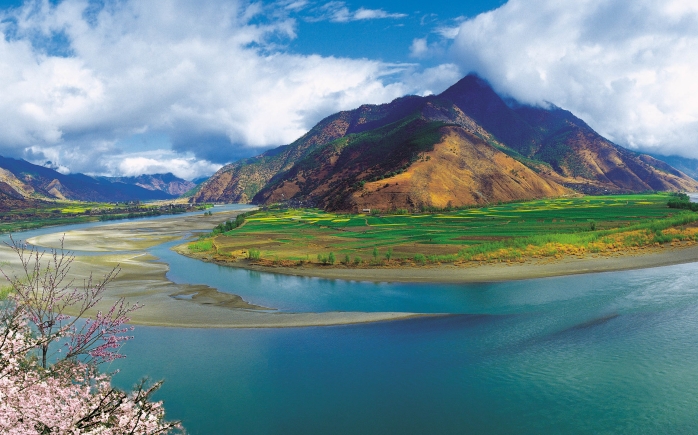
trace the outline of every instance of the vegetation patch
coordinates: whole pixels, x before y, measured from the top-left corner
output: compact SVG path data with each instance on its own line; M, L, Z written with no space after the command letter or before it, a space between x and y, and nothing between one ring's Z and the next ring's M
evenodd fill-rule
M0 212L0 233L23 231L49 226L90 222L128 219L176 214L198 210L204 210L211 205L201 205L193 206L185 204L111 203L86 202L78 201L57 201L55 202L44 202L32 207Z
M677 196L663 193L578 197L550 199L495 205L478 209L468 208L446 212L442 210L417 214L337 214L314 209L284 209L261 211L243 218L244 225L222 233L214 231L215 242L210 249L228 261L240 261L235 252L256 250L263 253L265 263L315 264L339 267L397 267L447 263L465 264L469 262L516 261L539 258L556 258L594 254L612 254L679 243L695 243L698 239L698 214L685 209L670 208L667 204ZM250 261L260 260L257 256L247 255Z

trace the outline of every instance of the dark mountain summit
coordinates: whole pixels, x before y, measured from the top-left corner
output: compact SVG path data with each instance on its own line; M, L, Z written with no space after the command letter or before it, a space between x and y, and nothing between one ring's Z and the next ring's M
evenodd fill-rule
M649 190L698 190L698 183L676 169L647 155L636 153L611 143L570 112L553 106L546 108L527 106L514 101L505 102L485 81L470 74L438 96L406 96L383 105L366 105L329 116L292 144L225 166L209 179L191 199L196 202L207 201L268 203L279 201L295 201L335 210L380 209L476 204L564 195L575 191L587 193L635 192Z

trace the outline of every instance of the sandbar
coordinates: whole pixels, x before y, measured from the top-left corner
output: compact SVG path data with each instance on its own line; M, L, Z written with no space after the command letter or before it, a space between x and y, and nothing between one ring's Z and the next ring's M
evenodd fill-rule
M118 276L109 286L98 309L105 310L122 296L130 303L141 303L144 307L131 314L131 323L143 325L212 328L268 328L325 326L407 319L427 314L396 312L349 312L285 313L244 300L236 295L204 285L177 284L166 277L169 266L145 251L149 247L171 240L183 239L197 231L205 231L245 210L215 213L211 216L192 214L157 220L112 223L91 228L58 232L29 239L30 244L58 249L64 236L64 248L78 252L70 273L78 285L91 275L101 277L117 265L122 269ZM677 245L621 253L609 256L591 255L582 258L540 259L517 263L507 263L395 267L357 268L338 266L267 267L242 262L218 264L266 272L352 281L470 283L529 279L555 276L646 268L698 261L698 246L681 246ZM0 247L0 261L6 271L17 270L18 261L8 247ZM202 260L216 262L204 254L191 254L184 243L174 248L179 253Z
M204 285L177 284L166 278L169 266L143 250L149 247L171 240L181 238L195 231L209 230L222 221L232 218L243 210L227 212L219 212L207 217L202 214L179 216L166 219L112 223L91 228L52 233L28 239L30 244L42 247L60 248L62 237L64 249L78 252L73 262L70 275L76 287L80 287L91 275L96 278L102 277L118 266L120 271L117 277L107 288L99 305L87 315L94 315L96 310L106 310L122 297L130 304L140 303L144 306L131 314L130 324L177 327L216 328L269 328L327 326L406 319L422 315L418 313L388 312L350 312L284 313L246 301L239 296ZM18 258L7 246L1 246L0 251L0 262L4 271L9 275L20 272ZM78 255L84 251L92 255ZM68 310L65 314L76 314Z

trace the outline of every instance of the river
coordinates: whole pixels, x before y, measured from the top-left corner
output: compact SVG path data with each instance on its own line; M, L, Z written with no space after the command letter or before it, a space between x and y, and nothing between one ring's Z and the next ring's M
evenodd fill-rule
M177 283L204 284L243 296L249 302L286 311L392 311L448 313L442 316L357 325L274 329L196 329L139 326L122 350L128 357L103 368L120 371L113 381L126 389L144 376L166 380L156 398L165 402L168 418L181 419L190 434L395 434L698 433L698 263L639 270L497 283L456 285L353 282L277 275L222 267L186 258L168 250L176 241L151 247L147 251L170 265L167 277Z

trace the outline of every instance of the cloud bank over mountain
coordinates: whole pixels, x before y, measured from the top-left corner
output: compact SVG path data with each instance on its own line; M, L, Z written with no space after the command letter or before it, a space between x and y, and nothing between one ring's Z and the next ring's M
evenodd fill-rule
M451 54L464 70L472 70L487 78L498 91L530 104L543 104L548 101L571 111L587 121L592 127L618 144L645 151L698 157L698 82L694 79L698 67L698 4L690 0L676 0L661 2L649 0L582 0L571 2L551 0L511 0L504 6L463 22L452 35Z
M79 172L110 172L125 165L130 168L148 167L144 159L157 160L161 166L173 165L177 169L183 160L206 160L200 169L256 153L265 148L293 141L325 115L369 102L385 102L409 92L424 92L434 85L444 87L458 75L457 69L437 68L424 82L409 79L411 65L392 65L368 59L353 59L294 54L284 51L283 43L295 37L295 21L276 5L236 1L167 0L159 2L121 1L96 4L81 0L66 0L56 5L45 0L32 2L5 14L0 30L4 37L0 39L0 90L4 97L0 103L0 154L57 162ZM126 147L120 140L133 134L165 134L170 140L174 156L164 150L162 156L123 157L139 150ZM113 159L123 159L118 166Z
M425 34L415 34L402 49L404 63L390 63L375 59L297 53L293 48L303 22L326 26L362 26L370 22L393 23L398 29L401 20L418 19L415 11L394 9L374 0L362 4L297 0L255 2L244 0L167 0L152 2L129 0L28 0L22 7L0 11L0 154L42 163L48 161L75 172L118 175L168 168L185 179L211 173L223 164L297 139L324 116L364 104L388 102L401 95L438 93L470 71L478 72L500 92L531 104L553 103L574 112L602 134L619 144L644 151L697 157L698 117L698 85L692 75L698 68L698 6L689 1L580 0L572 3L549 0L512 0L495 10L471 18L461 17L455 4L452 18L422 20Z

